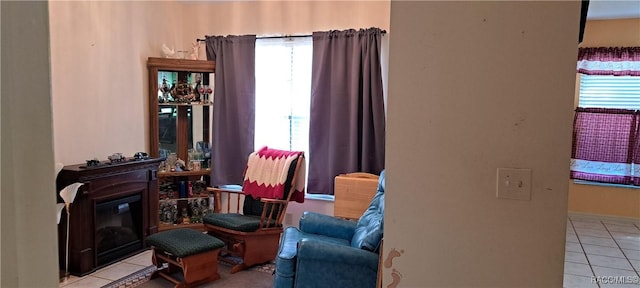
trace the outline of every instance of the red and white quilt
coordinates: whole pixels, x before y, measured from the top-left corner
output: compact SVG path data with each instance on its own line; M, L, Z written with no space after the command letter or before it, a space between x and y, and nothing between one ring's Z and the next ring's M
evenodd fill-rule
M284 194L284 187L288 174L289 169L295 159L304 153L299 151L289 151L272 149L265 147L250 154L248 160L243 183L243 192L256 198L263 198L282 199ZM295 183L295 188L291 196L291 200L301 203L304 203L304 193L306 169L304 157L300 157L301 166L296 176Z

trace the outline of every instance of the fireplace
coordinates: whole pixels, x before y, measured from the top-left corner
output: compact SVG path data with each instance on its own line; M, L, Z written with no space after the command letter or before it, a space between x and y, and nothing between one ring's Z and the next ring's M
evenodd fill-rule
M65 166L58 176L57 181L58 191L70 184L77 182L84 183L71 206L69 230L69 272L74 275L82 276L140 251L145 247L144 241L147 236L157 232L158 220L158 198L157 169L161 159L149 159L145 160L132 160L114 164L102 162L99 166L91 167L81 164ZM60 269L65 270L66 222L66 213L63 213L63 218L58 226L59 257ZM58 203L63 201L58 195Z
M95 221L95 236L97 259L97 265L99 266L120 258L133 252L139 251L143 248L142 205L140 193L134 195L99 203L96 206L95 210L96 214Z

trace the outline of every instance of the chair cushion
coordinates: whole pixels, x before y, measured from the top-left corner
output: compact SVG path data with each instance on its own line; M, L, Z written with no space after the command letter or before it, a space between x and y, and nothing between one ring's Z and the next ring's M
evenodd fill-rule
M329 243L346 246L350 245L349 241L343 239L330 237L317 234L305 233L294 227L288 227L284 232L282 237L278 254L276 258L276 273L282 276L289 277L293 275L295 270L295 258L297 255L297 248L298 242L302 239L317 239Z
M224 247L224 242L212 236L210 236L192 229L183 228L160 232L146 237L146 242L154 247L178 257L185 257Z
M248 232L252 232L257 230L260 226L260 216L246 215L235 213L214 213L208 215L203 218L204 223L237 231ZM275 225L275 221L270 221L271 226Z

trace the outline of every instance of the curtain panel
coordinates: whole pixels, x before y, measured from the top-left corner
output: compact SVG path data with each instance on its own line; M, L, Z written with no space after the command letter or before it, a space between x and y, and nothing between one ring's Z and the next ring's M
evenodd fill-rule
M313 49L310 115L308 193L317 194L333 194L334 177L340 174L359 171L379 174L384 167L385 133L385 119L380 58L381 38L384 31L377 28L368 29L319 32L313 32Z
M589 75L603 75L626 76L640 76L640 47L588 47L586 48L579 48L577 69L578 73Z
M216 61L214 92L212 155L212 171L211 186L231 184L241 185L243 181L243 174L249 154L253 152L254 141L255 111L255 35L246 35L242 36L205 36L207 59Z
M629 185L635 183L640 183L640 171L632 171L632 163L640 163L640 157L638 151L638 111L623 109L595 108L579 108L575 112L573 136L571 166L571 178L582 180Z

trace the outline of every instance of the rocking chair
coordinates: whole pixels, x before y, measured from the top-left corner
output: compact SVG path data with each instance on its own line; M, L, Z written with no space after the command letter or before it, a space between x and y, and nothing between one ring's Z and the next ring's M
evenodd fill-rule
M207 189L215 193L217 204L219 208L222 193L226 193L227 213L218 213L210 214L203 218L204 225L208 234L222 240L225 244L220 253L220 259L233 265L230 273L235 273L255 265L269 262L275 259L279 245L280 236L283 231L282 223L289 201L296 201L302 203L304 199L304 182L305 172L304 153L272 149L266 147L250 154L245 172L243 185L241 190L218 187ZM233 199L236 203L235 212L230 207ZM242 214L240 205L243 201Z

